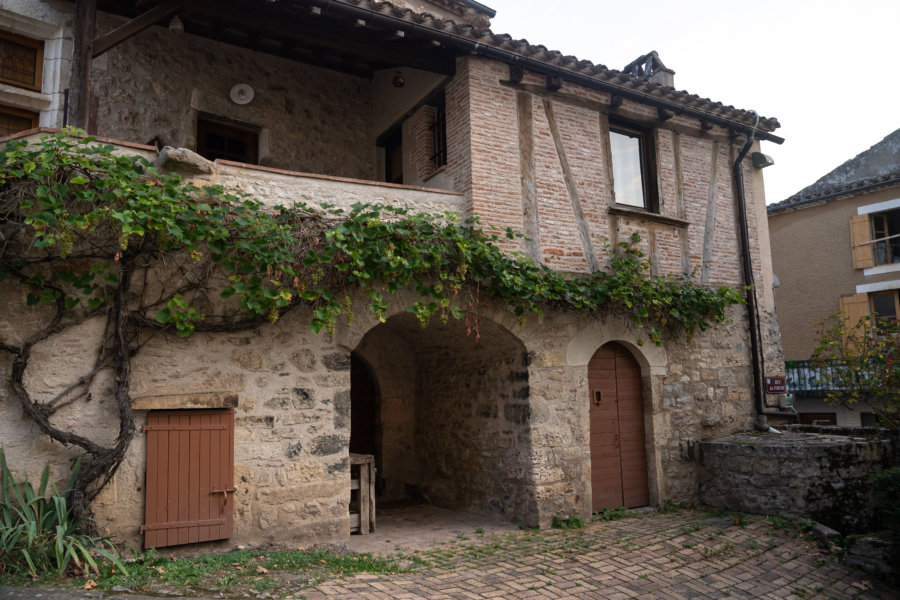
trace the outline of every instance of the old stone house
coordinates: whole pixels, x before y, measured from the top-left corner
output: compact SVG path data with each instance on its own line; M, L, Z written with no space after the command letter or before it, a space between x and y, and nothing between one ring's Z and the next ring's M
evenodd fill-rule
M693 273L706 286L756 284L749 307L732 307L731 322L692 337L670 334L657 347L625 314L587 318L575 312L549 311L522 324L503 305L485 308L477 341L458 321L421 328L396 299L384 324L357 310L358 319L330 334L312 335L302 310L244 334L202 333L185 340L159 335L134 358L131 394L136 421L147 431L129 447L124 463L93 505L100 529L133 545L164 546L226 537L230 543L335 541L349 536L350 450L375 455L379 501L412 497L450 508L488 512L508 520L547 526L555 515L589 515L592 509L697 500L699 484L695 445L700 440L745 430L774 411L761 377L781 370L780 338L773 312L772 276L762 174L750 160L762 140L775 141L778 122L673 88L673 73L651 52L620 72L488 30L492 10L472 0L135 1L4 0L0 8L0 45L15 53L20 77L3 77L0 87L4 134L39 136L32 128L75 124L155 161L160 146L191 149L213 161L186 175L248 193L268 203L376 202L470 215L526 234L504 246L559 270L585 274L608 265L610 246L636 232L657 274ZM92 319L36 347L25 383L34 398L51 398L91 368L104 322ZM16 473L36 473L48 460L62 469L75 451L48 442L3 388L0 397L0 440ZM96 382L91 403L58 412L56 422L111 444L115 420L107 382ZM20 308L25 291L4 283L0 340L15 345L39 316ZM218 461L209 479L192 460ZM619 395L620 409L602 402Z
M824 387L805 363L813 353L819 324L840 309L853 324L871 313L878 318L896 320L900 314L900 147L900 133L898 129L867 150L850 159L791 197L767 207L771 232L774 269L780 283L775 293L786 359L792 363L788 371L802 422L822 421L837 425L876 425L872 408L864 405L852 410L826 404L822 399Z

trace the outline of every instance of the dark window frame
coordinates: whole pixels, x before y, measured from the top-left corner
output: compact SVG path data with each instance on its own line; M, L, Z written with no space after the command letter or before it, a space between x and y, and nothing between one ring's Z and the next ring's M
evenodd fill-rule
M4 105L0 105L0 116L7 115L17 118L26 119L30 122L28 126L23 128L13 130L5 131L0 130L0 137L12 135L38 127L39 115L37 112Z
M872 241L873 265L878 266L900 263L900 237L891 238L891 236L900 235L900 208L876 213L870 214L870 237Z
M897 321L900 316L900 291L896 290L886 290L877 292L869 292L868 297L870 314L874 322L877 330L880 321ZM892 302L893 313L881 314L876 311L876 297L889 298Z
M447 165L447 155L448 151L447 144L446 111L446 102L444 93L441 93L435 103L431 105L435 110L434 119L431 128L433 134L434 152L431 157L435 170Z
M639 150L640 168L642 180L643 206L627 203L620 203L615 196L615 188L612 192L617 205L639 210L643 209L649 212L659 213L659 197L656 174L656 148L653 129L628 122L610 120L609 126L610 138L614 133L638 139L639 143ZM610 156L608 162L610 169L614 170L615 156L612 150L612 140L610 139ZM612 181L615 186L615 179L612 175Z
M247 164L259 165L259 139L260 127L209 114L202 113L197 116L197 153L210 160L227 160ZM224 149L210 148L210 135L215 135L224 139ZM243 152L232 149L242 143L245 147Z
M387 132L383 138L384 155L385 182L402 185L404 176L403 171L403 162L402 125L398 125ZM395 160L399 157L399 161Z
M30 90L40 92L42 88L44 41L23 36L4 31L0 31L0 58L2 58L2 53L4 42L33 49L35 53L33 69L33 83L29 83L3 76L3 64L0 60L0 82L16 87Z

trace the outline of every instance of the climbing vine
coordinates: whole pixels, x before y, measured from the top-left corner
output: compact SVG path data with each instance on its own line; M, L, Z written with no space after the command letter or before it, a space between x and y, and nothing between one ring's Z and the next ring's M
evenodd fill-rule
M646 328L657 345L667 329L691 334L725 320L727 306L742 302L739 291L727 287L712 289L695 285L690 277L653 276L634 240L612 249L609 271L583 276L562 273L503 252L498 245L501 236L516 238L516 232L495 230L475 220L461 223L455 214L418 214L408 209L358 204L347 210L332 206L267 206L254 198L232 194L218 186L199 187L174 174L159 173L143 157L121 154L112 147L70 131L41 138L40 142L8 141L3 151L0 183L0 280L15 279L27 290L26 304L50 306L53 315L24 341L0 340L0 349L13 356L8 385L33 421L52 439L81 448L87 455L75 485L88 503L114 473L135 433L129 393L131 360L152 333L172 331L185 338L196 331L225 331L259 326L298 306L309 307L311 331L332 330L340 318L353 320L353 298L364 297L373 316L383 321L391 294L411 288L419 298L408 307L425 327L431 319L463 319L476 337L478 311L489 304L504 303L522 319L547 308L621 312ZM35 402L22 382L34 345L87 319L101 316L108 320L107 337L93 369L51 401ZM54 412L86 395L94 378L104 369L114 369L120 424L115 446L107 447L51 424Z

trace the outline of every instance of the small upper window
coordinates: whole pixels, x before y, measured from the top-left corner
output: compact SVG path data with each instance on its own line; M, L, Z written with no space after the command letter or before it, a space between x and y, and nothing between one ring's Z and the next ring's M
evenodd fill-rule
M0 32L0 82L40 92L42 80L43 42L5 32Z
M610 129L610 145L614 187L613 192L616 203L652 210L657 210L654 181L652 174L652 139L649 132L637 128L612 125Z
M900 263L900 210L874 214L871 219L874 256L874 261L876 265Z
M207 117L201 116L198 118L197 137L197 153L210 160L223 159L248 164L258 164L258 130L252 126L234 123Z

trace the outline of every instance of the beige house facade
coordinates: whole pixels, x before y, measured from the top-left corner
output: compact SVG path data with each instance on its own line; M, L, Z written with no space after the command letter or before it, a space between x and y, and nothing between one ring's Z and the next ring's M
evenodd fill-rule
M896 131L865 152L847 162L791 198L768 207L774 270L779 282L775 295L785 357L789 361L805 361L813 354L819 324L840 309L853 324L866 315L895 320L900 310L900 131ZM804 421L821 420L840 425L875 425L872 413L864 409L852 411L828 405L814 397L804 397L802 389L796 403Z
M239 2L228 12L213 4L99 2L97 13L84 16L73 2L9 0L0 4L0 38L43 43L42 74L37 91L4 82L0 105L34 114L26 129L5 133L33 140L68 123L83 126L123 152L136 153L199 184L216 183L273 205L379 203L471 217L525 234L502 245L567 274L586 274L609 267L611 247L637 233L654 274L691 275L704 286L755 284L753 307L731 306L729 322L692 336L667 331L659 347L626 315L550 310L522 321L502 303L483 308L478 339L460 321L423 327L402 308L415 300L412 289L391 298L385 323L368 315L365 297L352 298L355 320L329 333L311 334L309 310L299 307L277 321L240 333L198 333L185 340L166 333L149 339L133 358L130 397L138 430L119 469L93 502L98 529L133 546L283 542L304 544L345 540L351 533L351 454L372 455L377 472L373 487L377 503L410 499L544 527L557 515L587 515L605 505L693 502L700 498L696 442L749 429L760 416L778 418L776 397L764 393L761 378L782 372L762 174L750 160L762 140L776 141L777 121L678 90L655 52L619 72L488 30L493 10L470 0ZM32 398L48 402L93 368L107 321L97 316L35 345L24 383ZM0 387L0 442L16 475L35 474L48 462L62 475L79 449L54 443L33 423L9 387ZM630 433L627 459L620 447L592 448L592 410L619 359L635 381L638 431ZM90 401L61 409L52 416L54 425L114 444L117 418L110 371L91 379ZM0 293L0 340L14 348L47 323L49 312L25 307L26 285L4 284ZM10 370L15 353L0 352L0 368ZM647 492L630 496L626 481L637 481ZM615 428L621 418L614 415L601 422ZM606 355L616 357L601 369L596 361Z

